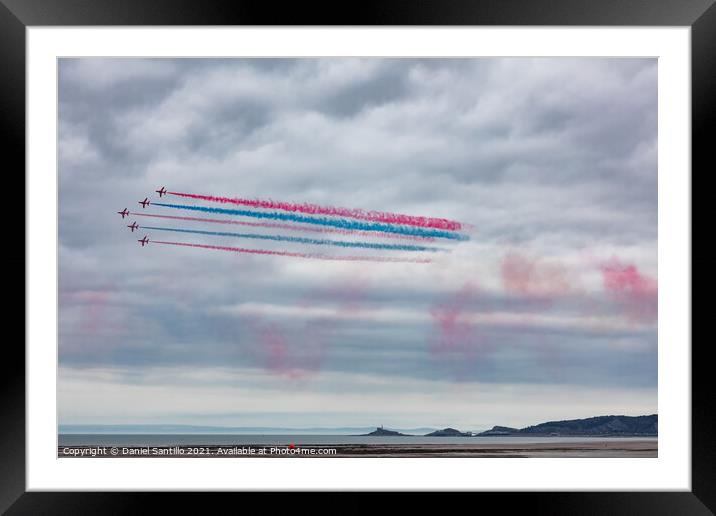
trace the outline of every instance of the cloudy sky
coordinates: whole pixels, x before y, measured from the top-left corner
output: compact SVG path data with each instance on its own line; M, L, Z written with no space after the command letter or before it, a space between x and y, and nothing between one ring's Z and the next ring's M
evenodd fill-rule
M496 425L523 426L548 420L608 414L645 414L657 411L657 62L653 59L111 59L61 59L59 63L59 420L61 424L179 424L296 427L326 426L453 427L476 431ZM137 237L168 237L147 230L132 234L116 211L142 211L137 202L164 185L171 191L328 205L452 219L469 225L469 240L450 244L427 264L326 261L158 245L138 246ZM170 240L314 253L316 246L179 234ZM158 226L190 228L192 223L153 222Z

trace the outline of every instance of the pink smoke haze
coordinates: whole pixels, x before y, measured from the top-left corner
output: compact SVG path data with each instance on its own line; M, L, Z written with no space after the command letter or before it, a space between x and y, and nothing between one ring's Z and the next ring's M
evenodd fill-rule
M106 285L92 290L76 290L60 289L59 309L63 311L71 308L77 315L72 322L61 330L62 344L59 351L63 354L86 353L99 353L120 342L122 336L126 334L125 312L116 306L117 300L113 297L116 290L115 285Z
M110 322L110 313L108 309L108 304L111 294L114 289L114 286L106 286L92 290L60 291L61 303L69 303L78 306L80 314L75 331L88 335L95 335L104 329L109 329L116 330L115 325Z
M105 315L108 295L108 291L86 291L79 293L78 297L82 302L82 317L79 325L82 332L89 334L96 334L101 327L105 324Z
M293 380L305 378L320 369L325 357L327 344L323 335L316 334L309 323L304 327L303 331L287 330L276 324L265 323L258 325L257 330L258 341L262 348L262 353L266 369L275 374ZM296 338L297 332L300 338Z
M430 311L434 324L438 331L437 337L430 343L429 350L433 359L447 366L457 380L464 380L472 367L480 359L489 351L490 346L483 336L476 333L471 322L465 320L465 316L471 313L469 306L478 296L478 288L471 283L466 283L451 299L444 303L434 306Z
M616 302L628 320L638 323L647 323L656 321L658 314L658 287L656 279L641 273L636 266L624 264L615 258L609 263L601 267L604 289L612 300Z
M521 253L512 251L503 258L501 266L502 279L505 290L509 293L529 301L538 308L545 309L552 305L555 300L572 292L573 288L568 280L566 268L556 264L546 264L536 259L532 259Z
M573 309L580 310L585 300L581 288L571 281L569 271L566 267L555 263L546 263L542 260L530 257L526 254L516 251L511 251L502 259L501 270L502 280L505 291L525 303L531 309L522 315L524 322L529 322L553 307L554 303L567 296L572 297L572 303L576 303ZM554 378L560 378L562 374L562 357L553 342L538 333L530 337L530 348L534 350L536 356L549 375Z
M253 323L254 333L260 346L258 355L267 370L273 374L291 380L307 379L321 369L328 355L335 335L340 326L340 321L345 314L359 309L359 302L363 295L366 283L356 284L355 278L345 284L322 291L314 290L305 295L296 305L301 308L310 309L317 307L316 302L318 298L327 298L333 301L335 310L332 314L322 317L314 317L307 320L298 328L272 321L258 321Z

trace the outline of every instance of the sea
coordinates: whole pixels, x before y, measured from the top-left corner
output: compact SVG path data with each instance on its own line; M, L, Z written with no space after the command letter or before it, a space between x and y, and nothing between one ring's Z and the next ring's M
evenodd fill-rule
M297 435L285 434L279 435L251 434L230 435L218 434L58 434L58 446L155 446L159 447L172 446L206 446L210 445L225 446L262 445L287 445L291 443L298 445L388 444L467 444L471 443L490 444L517 444L622 441L637 440L657 441L657 437L532 437L528 436L450 437L402 436L362 436L340 435Z

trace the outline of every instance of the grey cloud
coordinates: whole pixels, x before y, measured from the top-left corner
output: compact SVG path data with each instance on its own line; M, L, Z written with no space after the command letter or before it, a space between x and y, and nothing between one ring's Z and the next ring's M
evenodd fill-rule
M484 358L454 369L456 359L431 356L430 345L440 334L429 312L449 300L464 282L476 281L481 293L464 308L478 312L503 311L528 317L535 311L534 303L504 291L499 281L499 259L514 248L573 267L575 255L618 256L655 276L657 224L656 135L656 59L95 59L62 59L59 64L59 357L62 368L132 368L133 382L141 384L150 367L190 365L204 371L222 365L266 372L265 351L256 346L255 321L222 313L220 308L242 304L333 306L355 278L365 278L359 300L364 309L409 309L426 313L426 321L411 323L350 320L331 328L331 343L316 375L333 372L446 383L458 381L595 387L656 388L656 326L598 332L578 328L483 325L476 329L493 346ZM136 202L163 185L175 190L317 203L454 218L475 225L472 242L459 245L443 266L354 266L136 245L145 232L130 234L116 212L122 209L141 210ZM588 286L586 261L575 270L574 292L564 293L545 311L556 317L573 316L588 299L596 316L619 314L612 299ZM278 321L278 327L300 344L302 321ZM196 237L196 241L251 246L249 241Z

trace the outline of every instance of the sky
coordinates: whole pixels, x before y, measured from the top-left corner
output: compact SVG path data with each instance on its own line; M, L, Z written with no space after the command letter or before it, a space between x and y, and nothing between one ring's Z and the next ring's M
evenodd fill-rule
M657 63L656 59L548 58L415 59L118 59L59 59L59 264L58 415L60 424L172 424L292 427L386 426L396 428L447 427L478 431L497 425L520 427L545 421L613 414L641 415L657 412ZM412 256L411 252L333 249L302 243L128 229L127 224L249 233L288 234L273 230L119 216L119 210L180 216L198 215L151 205L143 212L138 200L210 206L153 192L162 186L176 192L345 207L461 221L467 240L421 244L440 247L427 263L324 260L139 243L140 238L339 256ZM302 237L417 244L406 240L290 233Z

